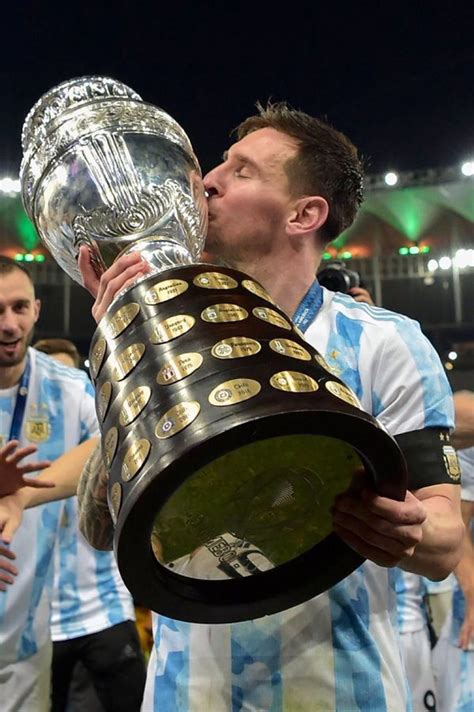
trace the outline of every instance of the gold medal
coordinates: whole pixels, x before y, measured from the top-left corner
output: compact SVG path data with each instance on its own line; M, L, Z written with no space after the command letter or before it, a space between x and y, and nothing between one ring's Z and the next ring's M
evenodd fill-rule
M282 391L295 393L310 392L318 391L318 384L314 379L306 374L294 371L282 371L273 375L270 379L270 385L274 388Z
M185 292L189 286L187 282L179 279L170 279L158 283L147 291L144 298L145 304L152 305L169 301L175 298Z
M362 407L359 400L354 392L346 386L337 382L333 381L325 381L325 386L329 392L344 401L361 409Z
M232 337L219 341L213 347L211 352L214 357L220 359L231 359L252 356L260 352L261 348L261 344L257 341L248 337Z
M159 323L154 329L150 338L151 343L156 344L166 343L188 332L195 325L195 319L190 315L180 314L169 318Z
M270 348L277 353L293 358L306 361L311 360L311 356L309 352L298 343L287 339L274 339L270 341Z
M116 482L111 486L109 497L111 515L115 525L117 521L118 514L120 509L122 498L122 486Z
M142 358L145 351L145 345L142 343L135 343L125 349L118 355L116 364L113 370L113 380L118 381L123 380L136 366Z
M97 410L100 420L103 421L106 415L109 405L111 399L112 391L112 385L110 381L106 381L101 387L97 397Z
M259 382L252 379L241 378L226 381L217 386L210 394L208 399L211 404L217 406L224 406L231 405L245 401L257 395L261 391L261 386Z
M224 290L233 289L238 286L238 282L231 277L225 274L217 272L206 272L198 275L194 278L193 283L195 286L208 289L219 289Z
M195 371L203 364L203 358L201 354L192 352L179 355L167 362L160 370L156 379L159 385L168 385L181 380Z
M140 471L148 458L151 448L151 444L148 440L143 438L133 443L131 447L128 449L124 459L121 472L121 476L124 481L130 481Z
M93 346L91 350L90 361L90 369L92 378L96 378L99 372L103 362L106 350L106 343L105 339L101 336Z
M242 281L242 285L246 290L263 299L270 302L270 303L274 303L273 299L270 296L266 290L259 284L252 280L246 279Z
M140 310L139 304L135 302L131 302L118 310L110 320L105 328L111 338L114 339L122 333L136 317Z
M121 409L119 419L121 425L126 426L133 422L143 410L146 406L151 396L151 388L147 386L139 386L132 391L126 398Z
M187 401L179 404L167 411L159 421L155 430L155 435L160 439L166 439L180 432L194 421L197 417L200 411L200 404L196 401Z
M118 429L115 427L113 427L108 430L103 439L104 457L107 466L110 468L113 459L115 455L118 443Z
M259 319L267 322L284 329L291 330L292 328L291 324L282 316L274 310L266 307L255 307L252 311L253 315Z
M204 309L201 314L202 321L213 323L232 322L244 320L248 317L248 312L243 308L235 304L229 304L224 303L220 304L215 304Z

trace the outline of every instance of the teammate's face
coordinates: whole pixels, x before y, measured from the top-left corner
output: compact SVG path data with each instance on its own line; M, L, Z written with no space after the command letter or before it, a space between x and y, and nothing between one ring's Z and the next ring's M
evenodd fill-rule
M35 324L39 317L40 303L35 297L34 288L28 277L19 269L14 269L10 273L0 276L0 369L18 365L25 357L27 348L31 341Z

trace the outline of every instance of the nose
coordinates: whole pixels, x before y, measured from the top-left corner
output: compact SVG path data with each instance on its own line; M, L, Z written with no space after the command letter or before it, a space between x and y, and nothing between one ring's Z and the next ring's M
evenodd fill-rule
M208 198L218 195L222 192L222 183L220 179L220 166L213 169L204 176L204 185Z
M0 329L3 333L10 334L15 333L18 329L17 320L14 313L12 309L5 309L0 315Z

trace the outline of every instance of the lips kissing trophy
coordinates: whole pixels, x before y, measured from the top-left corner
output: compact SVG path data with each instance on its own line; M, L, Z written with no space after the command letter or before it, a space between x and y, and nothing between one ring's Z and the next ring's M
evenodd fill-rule
M362 410L354 393L337 377L260 284L247 275L230 268L199 262L207 227L206 202L200 168L187 135L174 119L115 79L93 75L64 82L44 95L27 115L23 130L22 192L24 205L46 247L72 279L83 284L76 262L80 245L86 245L98 274L120 255L139 250L152 272L117 297L97 327L90 349L90 370L96 389L96 407L102 433L103 456L109 472L108 502L115 525L115 552L122 577L135 598L152 609L181 620L217 623L257 618L293 606L331 587L364 561L333 533L330 510L335 497L349 486L357 470L363 469L379 493L402 500L405 490L405 463L396 443L373 417Z

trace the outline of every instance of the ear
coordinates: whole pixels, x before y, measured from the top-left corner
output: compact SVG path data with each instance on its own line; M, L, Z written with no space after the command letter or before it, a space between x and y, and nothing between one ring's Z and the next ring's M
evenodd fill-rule
M35 299L34 304L34 324L38 321L40 314L41 305L41 301L39 299Z
M309 196L307 197L299 198L295 203L287 222L286 229L288 235L301 235L317 231L326 222L329 212L329 207L327 202L322 196Z

